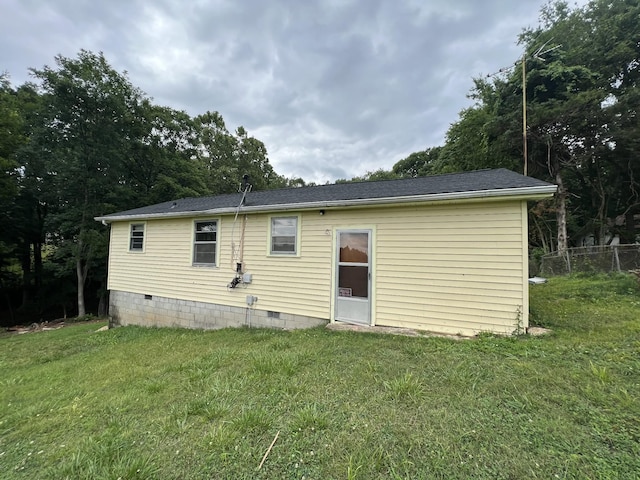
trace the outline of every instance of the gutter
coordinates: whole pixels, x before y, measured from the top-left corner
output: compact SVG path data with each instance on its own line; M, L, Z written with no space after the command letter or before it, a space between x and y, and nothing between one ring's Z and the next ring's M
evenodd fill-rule
M475 191L453 192L433 194L344 200L320 201L312 202L249 206L245 205L239 210L245 213L276 212L281 211L366 206L386 205L472 199L513 197L525 200L535 200L549 197L557 191L557 185L544 185L533 187L521 187ZM94 220L109 223L114 221L190 217L204 215L234 214L238 206L230 206L214 209L146 214L116 215L95 217Z

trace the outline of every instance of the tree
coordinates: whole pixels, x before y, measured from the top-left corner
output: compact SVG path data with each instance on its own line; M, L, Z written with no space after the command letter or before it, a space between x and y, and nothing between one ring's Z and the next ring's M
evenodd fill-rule
M389 180L398 179L399 175L391 171L387 171L383 169L378 169L378 170L366 172L363 176L356 176L349 180L345 179L337 179L335 183L344 183L359 182L374 181Z
M411 154L407 157L397 162L393 166L391 172L403 178L411 178L430 175L434 174L436 166L438 162L442 147L431 147L433 148L428 148L423 151L415 152Z
M593 50L587 53L594 64L598 64L599 78L599 85L607 94L604 108L607 137L603 139L602 160L607 167L605 171L610 184L614 187L607 190L609 196L606 208L608 216L615 219L621 218L625 219L625 228L618 228L615 222L608 222L614 225L611 233L620 235L622 240L628 242L636 242L636 236L634 216L640 212L640 139L638 135L640 128L640 94L638 82L640 75L640 44L637 40L638 22L640 15L640 3L632 0L623 0L616 2L607 2L600 0L591 3L584 13L584 21L593 27L589 30L589 36Z
M13 221L11 214L12 206L18 193L18 165L15 159L15 153L24 140L21 114L17 105L15 93L6 75L0 75L0 252L9 249L8 245L11 241L9 234Z
M248 174L253 189L260 190L285 187L286 183L284 178L276 174L269 162L266 146L260 140L249 136L247 131L241 126L236 129L236 151L235 153L237 165L236 173L239 179L242 179L243 175Z
M12 276L8 271L15 248L15 211L14 206L18 191L18 178L17 163L15 159L15 153L23 141L21 116L16 103L15 93L6 75L0 75L0 289L4 295L12 322L14 317L9 296L5 288L11 282Z
M138 106L138 111L135 137L131 139L131 153L124 158L124 175L120 182L129 205L146 205L185 197L202 195L209 193L205 179L205 170L201 163L197 161L193 141L195 134L194 121L184 112L165 107L155 106L145 99Z
M235 192L246 173L256 189L304 185L302 179L288 179L276 174L269 162L265 145L240 126L233 135L228 131L220 114L211 111L192 119L186 112L155 105L121 73L115 71L102 55L81 50L76 58L56 57L55 66L32 70L36 83L13 88L6 75L0 76L0 283L2 290L9 281L23 288L23 305L35 314L54 305L62 305L66 316L69 286L76 277L78 315L85 315L85 286L106 292L107 229L95 222L94 217L117 211L189 196Z
M43 153L47 167L47 182L51 200L48 222L49 233L60 252L64 252L76 269L78 316L85 315L84 287L94 266L106 260L106 232L92 218L122 205L118 186L124 172L123 165L131 153L132 140L136 137L136 115L144 95L130 83L126 76L110 67L103 55L81 50L76 60L57 55L55 69L46 66L39 70L32 70L33 75L41 82L40 87L46 107L43 111L41 128L34 135L33 141Z
M241 175L238 174L237 165L233 164L237 145L237 139L230 134L221 115L217 112L207 112L194 118L195 132L194 143L195 153L205 172L205 182L210 194L231 193L236 191L241 180Z
M520 38L525 54L510 73L477 80L470 96L477 102L474 106L461 112L459 121L452 125L431 171L441 172L503 167L523 171L522 113L523 89L527 100L528 174L557 183L558 191L552 208L546 203L532 208L532 219L538 239L546 246L554 245L560 255L566 251L571 236L593 235L597 242L604 242L614 219L627 218L623 237L633 241L635 237L634 213L640 213L640 163L638 159L638 108L640 104L637 81L640 76L640 44L637 40L637 20L640 16L640 4L634 1L609 2L605 0L594 0L583 7L570 9L566 2L557 1L542 8L540 26L524 31ZM547 236L551 222L555 224L555 239ZM522 61L526 67L526 84L523 86Z
M38 184L31 181L32 166L29 162L25 163L25 153L28 149L30 137L34 129L34 123L41 104L41 99L32 85L26 84L16 89L11 86L7 78L1 80L0 97L0 162L2 169L0 204L0 221L2 225L0 237L1 262L4 266L16 260L22 271L22 307L26 308L31 301L33 292L42 284L42 245L44 241L43 224L47 206L39 201Z
M26 84L19 87L15 92L23 122L23 130L24 142L16 152L15 157L19 167L18 183L19 189L14 206L14 212L17 220L15 229L18 255L23 271L23 295L22 308L26 309L42 284L43 266L42 252L45 239L45 221L48 210L48 203L47 192L44 180L47 176L45 163L41 154L31 140L39 127L41 109L43 108L43 99L38 93L35 86L30 84ZM40 310L36 304L34 310Z
M532 96L529 113L533 163L546 170L558 185L557 201L558 253L562 254L568 246L569 214L573 210L575 231L590 231L598 244L605 241L609 219L633 210L635 184L633 153L626 146L637 124L637 101L619 103L619 99L631 99L637 89L639 48L633 34L640 9L637 2L608 2L597 0L580 9L570 10L563 1L543 8L541 28L524 32L522 39L530 50L535 43L549 44L556 37L563 42L541 61L534 58L528 77L527 93ZM629 188L630 195L620 202L621 185Z
M217 112L207 112L194 118L195 129L194 146L196 155L206 173L206 183L211 194L229 193L236 192L241 184L244 175L248 175L253 190L261 190L273 188L282 188L287 186L287 180L275 172L269 162L266 147L261 141L248 135L248 133L242 126L238 127L234 135L229 132L221 115Z
M13 89L6 74L0 76L0 201L4 207L8 206L13 199L17 194L17 164L14 159L15 153L18 148L24 141L21 113L17 105L16 98L16 93ZM0 209L0 215L6 215L6 208ZM5 218L0 216L0 220Z

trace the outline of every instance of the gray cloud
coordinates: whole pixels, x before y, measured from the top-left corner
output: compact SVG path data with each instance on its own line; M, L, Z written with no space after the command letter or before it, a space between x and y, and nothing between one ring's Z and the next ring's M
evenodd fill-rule
M515 39L523 27L535 25L543 0L496 0L476 1L368 0L303 2L288 0L183 1L79 0L4 0L0 25L0 71L7 70L16 84L27 81L28 68L54 64L54 55L75 56L81 48L102 52L117 70L127 70L130 80L158 102L196 115L212 109L221 112L230 130L240 125L265 143L277 173L321 182L350 177L381 168L389 169L394 163L414 151L442 144L447 128L470 102L466 97L474 76L490 73L515 62L521 53Z

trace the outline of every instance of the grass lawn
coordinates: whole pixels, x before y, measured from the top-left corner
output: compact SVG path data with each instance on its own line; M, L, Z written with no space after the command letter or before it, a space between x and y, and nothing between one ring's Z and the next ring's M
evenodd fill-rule
M53 331L18 335L0 334L0 473L2 479L281 479L413 479L424 478L469 479L640 478L640 291L631 276L615 276L555 278L545 285L531 286L531 320L555 332L547 337L500 338L488 335L465 341L328 331L322 328L293 332L253 329L229 329L210 332L127 327L96 333L101 324L80 324ZM260 471L258 466L278 431L278 438Z

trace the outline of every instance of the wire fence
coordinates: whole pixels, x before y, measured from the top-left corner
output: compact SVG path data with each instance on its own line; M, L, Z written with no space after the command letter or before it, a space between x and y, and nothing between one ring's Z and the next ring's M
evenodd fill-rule
M570 248L565 255L560 256L556 253L552 253L542 256L540 270L542 275L549 276L576 273L603 273L629 271L640 269L640 244L630 244L628 245L604 245Z

